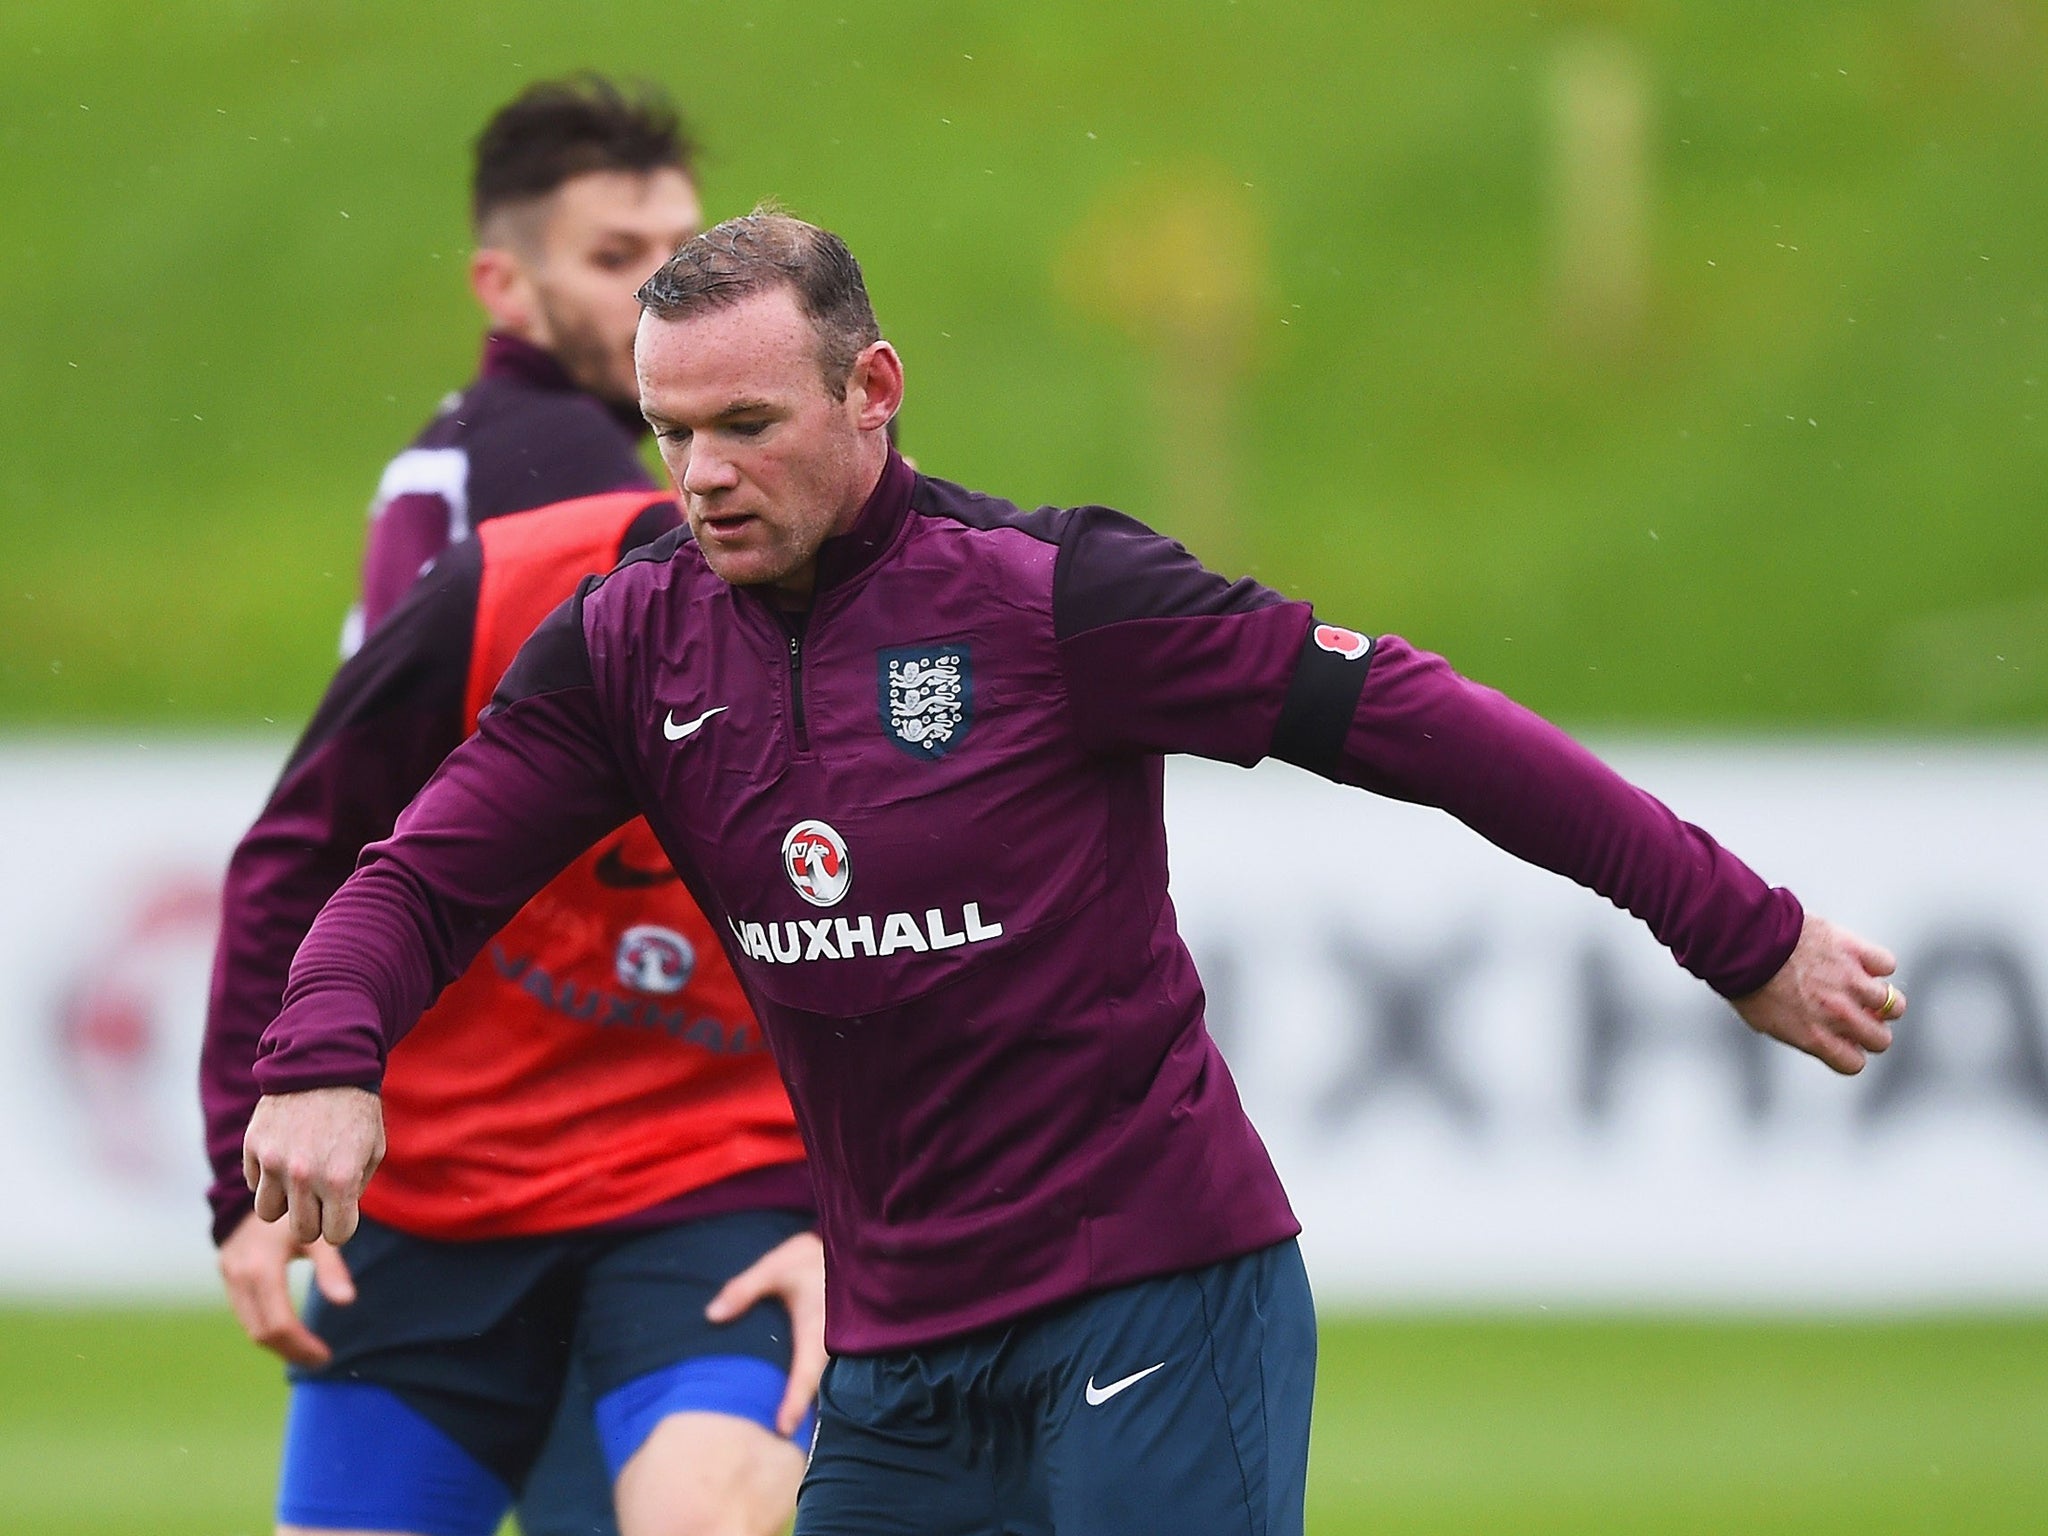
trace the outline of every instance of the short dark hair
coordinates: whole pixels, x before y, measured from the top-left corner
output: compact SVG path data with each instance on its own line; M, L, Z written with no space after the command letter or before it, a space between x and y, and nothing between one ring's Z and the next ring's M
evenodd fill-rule
M826 385L841 400L859 352L881 338L859 264L841 237L765 204L749 214L723 222L683 245L637 292L643 309L666 321L731 306L754 294L785 286L793 291L816 332Z
M533 84L493 115L476 140L472 198L472 221L479 230L490 216L504 208L542 198L578 176L601 171L649 172L668 167L693 176L697 148L670 99L657 87L642 81L625 90L603 75L588 72Z

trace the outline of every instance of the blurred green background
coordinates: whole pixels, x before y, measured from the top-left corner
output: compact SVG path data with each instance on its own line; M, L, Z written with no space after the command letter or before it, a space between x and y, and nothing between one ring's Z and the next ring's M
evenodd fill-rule
M1399 630L1574 725L1754 729L2026 728L2048 716L2048 542L2042 538L2048 15L2016 0L1908 0L1852 5L1577 3L1558 6L1139 3L602 4L83 0L0 10L7 284L0 291L0 726L155 723L288 729L303 718L330 668L378 469L472 367L478 324L463 283L466 146L486 113L528 80L586 64L671 85L710 147L703 182L715 216L771 194L850 237L912 374L905 439L927 469L1026 501L1109 500L1361 627Z
M463 281L467 144L487 113L528 81L583 65L667 83L708 144L703 186L714 217L772 195L850 238L912 377L904 440L926 469L1026 502L1110 501L1362 628L1399 631L1575 726L1703 731L2015 731L2048 721L2048 542L2042 536L2048 322L2048 13L2015 0L1892 0L1856 5L1581 3L1547 6L873 0L868 5L76 0L0 8L0 256L0 733L65 727L296 730L329 674L379 468L472 368L479 327ZM1917 1326L1349 1321L1328 1330L1312 1526L1330 1532L2026 1531L2048 1528L2048 1325L1989 1319ZM280 1388L222 1313L0 1313L0 1529L55 1533L264 1529Z

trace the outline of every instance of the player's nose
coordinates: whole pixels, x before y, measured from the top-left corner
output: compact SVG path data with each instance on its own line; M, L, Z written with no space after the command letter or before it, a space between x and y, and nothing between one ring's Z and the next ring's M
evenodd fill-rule
M737 484L738 476L731 462L706 446L692 443L681 480L681 486L686 493L697 496L708 496Z

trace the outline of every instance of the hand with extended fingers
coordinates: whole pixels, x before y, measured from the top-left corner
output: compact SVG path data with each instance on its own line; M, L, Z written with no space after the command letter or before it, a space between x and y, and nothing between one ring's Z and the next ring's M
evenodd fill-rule
M777 1431L787 1438L796 1432L816 1395L827 1358L823 1337L825 1276L822 1243L815 1232L801 1232L789 1238L727 1282L705 1311L712 1323L730 1323L762 1300L778 1302L789 1312L792 1328L792 1361L784 1397L777 1414Z
M233 1313L251 1340L295 1365L317 1369L329 1363L332 1351L300 1318L294 1306L288 1281L289 1264L296 1258L311 1259L315 1285L327 1300L338 1305L352 1304L356 1296L353 1279L339 1250L323 1241L299 1243L284 1226L260 1220L252 1213L242 1220L219 1248L218 1263Z
M1883 1052L1892 1042L1891 1024L1907 1011L1905 994L1888 980L1897 967L1892 954L1821 917L1808 915L1792 955L1764 987L1732 1002L1737 1012L1753 1029L1813 1055L1837 1072L1850 1075L1862 1070L1869 1054Z

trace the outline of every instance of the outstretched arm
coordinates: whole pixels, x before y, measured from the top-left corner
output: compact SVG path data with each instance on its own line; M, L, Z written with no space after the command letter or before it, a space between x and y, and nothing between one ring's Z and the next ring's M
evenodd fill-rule
M1889 1020L1903 1012L1904 996L1881 980L1896 968L1889 953L1822 919L1807 915L1790 891L1772 888L1701 828L1684 822L1653 796L1629 783L1564 733L1500 694L1458 676L1445 662L1392 636L1375 644L1330 776L1395 796L1442 807L1509 852L1587 885L1642 920L1684 966L1723 994L1751 1027L1815 1056L1837 1071L1851 1074L1890 1043Z
M246 1230L251 1195L243 1180L243 1139L259 1096L254 1071L260 1037L279 1011L292 959L320 910L346 880L365 845L389 836L399 815L461 738L480 564L474 542L452 551L416 584L396 613L336 675L260 816L239 844L228 868L200 1065L200 1088L213 1181L209 1191L216 1244ZM240 1253L254 1255L256 1239L244 1237Z
M1888 1021L1903 1011L1904 998L1882 984L1892 957L1831 925L1808 919L1791 891L1771 888L1702 829L1684 822L1548 722L1393 635L1377 638L1317 622L1309 608L1249 582L1229 583L1202 568L1184 549L1118 514L1079 508L1062 528L1053 613L1073 718L1084 744L1102 751L1187 752L1245 764L1274 755L1337 781L1446 810L1510 853L1586 885L1642 920L1683 965L1729 999L1751 1025L1848 1073L1889 1042Z
M634 814L633 799L601 721L582 638L580 601L572 601L534 633L475 734L452 754L401 817L391 838L366 850L359 868L323 908L292 963L281 1012L263 1034L254 1071L260 1101L245 1142L245 1174L266 1220L288 1213L294 1237L342 1242L355 1229L357 1201L383 1145L375 1094L389 1049L509 917L572 859Z

